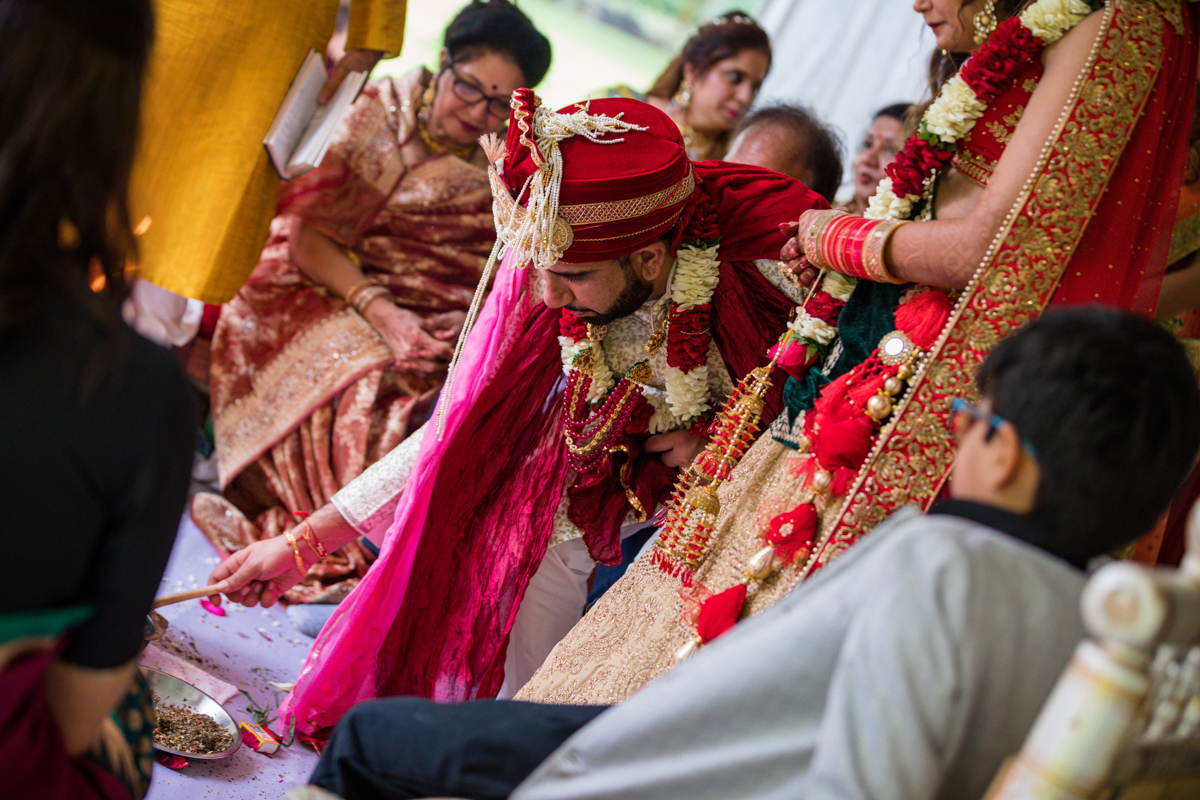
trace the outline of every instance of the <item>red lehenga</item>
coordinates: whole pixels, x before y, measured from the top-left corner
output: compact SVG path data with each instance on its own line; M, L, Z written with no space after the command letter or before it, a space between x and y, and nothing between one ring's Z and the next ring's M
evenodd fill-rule
M337 295L308 279L289 258L289 237L299 219L357 254L367 275L391 289L397 305L423 316L468 308L494 239L490 189L481 154L478 166L450 155L437 155L411 165L403 162L399 148L416 134L416 113L430 74L421 68L401 78L372 81L353 105L320 167L282 186L276 216L260 260L243 289L222 311L213 340L210 385L219 482L226 499L256 521L251 524L215 495L197 495L192 516L223 557L259 538L278 535L299 522L294 513L313 511L408 435L413 411L424 412L445 377L394 369L392 352L367 321ZM350 543L285 595L293 601L338 601L364 573L373 557L357 543Z
M1156 305L1174 217L1174 202L1183 175L1197 68L1197 7L1178 0L1115 0L1106 5L1104 23L1083 74L1027 182L971 282L945 307L919 368L863 461L840 490L819 489L809 480L811 456L764 435L750 449L718 493L721 504L711 551L685 579L656 567L654 559L640 558L559 644L515 699L570 704L615 704L672 666L678 653L697 638L697 603L741 584L746 566L763 546L762 531L773 520L805 503L814 505L819 516L809 556L768 575L745 600L744 616L762 611L851 546L894 511L907 504L927 508L942 492L956 452L950 424L952 398L973 394L976 369L995 344L1052 305L1100 303L1152 313ZM1031 63L1009 91L996 100L960 148L956 167L985 182L1013 127L1041 69ZM901 307L941 290L917 287L900 298Z

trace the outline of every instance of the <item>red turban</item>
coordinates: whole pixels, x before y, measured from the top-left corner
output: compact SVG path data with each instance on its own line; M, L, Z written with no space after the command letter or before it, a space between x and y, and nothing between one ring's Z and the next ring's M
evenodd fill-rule
M541 228L544 234L552 224L552 253L533 260L542 268L557 260L572 263L605 261L626 255L666 236L674 252L682 242L720 240L721 261L778 258L780 223L796 219L802 209L825 206L818 196L792 179L762 168L718 162L690 162L679 129L667 114L646 103L628 98L613 98L573 104L553 114L540 109L540 101L529 88L514 93L501 175L494 175L493 184L498 228L518 229L525 220L528 206L549 211L545 199L557 189L557 219ZM554 149L560 157L561 177L552 179L550 163L555 159ZM528 236L512 242L530 249ZM539 184L545 187L540 198L534 195ZM500 155L492 150L493 164Z

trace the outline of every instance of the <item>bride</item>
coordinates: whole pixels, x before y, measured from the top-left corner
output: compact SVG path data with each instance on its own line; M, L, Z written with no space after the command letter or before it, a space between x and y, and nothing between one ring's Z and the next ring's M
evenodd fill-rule
M581 704L616 703L745 616L761 611L841 553L891 512L907 503L927 507L943 488L954 453L949 424L951 399L969 393L974 370L995 343L1036 316L1048 304L1096 302L1152 313L1158 295L1174 210L1156 199L1176 195L1186 153L1196 66L1196 8L1178 0L1042 1L916 0L914 7L937 36L930 73L937 97L870 204L866 219L830 212L808 212L795 224L796 238L782 253L798 280L814 286L791 328L800 345L785 348L778 361L791 375L785 388L788 408L743 456L723 484L719 468L700 469L669 504L659 540L558 645L516 699ZM739 454L733 445L711 455L710 465Z

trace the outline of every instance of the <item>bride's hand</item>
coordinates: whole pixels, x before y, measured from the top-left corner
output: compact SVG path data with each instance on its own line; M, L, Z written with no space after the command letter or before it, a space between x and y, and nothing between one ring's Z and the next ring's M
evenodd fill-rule
M803 213L797 222L780 224L780 231L790 237L781 249L780 258L787 270L796 276L802 286L807 287L811 286L818 274L818 270L805 259L800 231L806 231L811 223L814 215L824 213L819 210L810 210Z

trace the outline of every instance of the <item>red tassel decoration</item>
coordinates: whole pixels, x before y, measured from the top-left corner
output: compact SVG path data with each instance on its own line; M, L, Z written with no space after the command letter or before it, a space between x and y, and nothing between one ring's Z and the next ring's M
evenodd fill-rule
M897 329L905 332L911 342L920 349L927 350L933 346L952 310L954 305L947 293L942 290L932 289L911 299L898 307L895 313L895 324Z
M822 424L820 434L812 438L813 453L824 469L832 471L838 468L859 468L870 451L875 428L873 421L866 414L857 414L844 421Z
M747 594L746 584L740 583L709 598L701 605L697 625L697 632L703 643L707 644L733 627L737 622L744 607Z
M806 549L815 537L818 521L817 509L810 503L804 503L792 510L776 516L768 523L768 529L763 536L764 540L775 547L775 557L783 564L791 564L800 549Z

